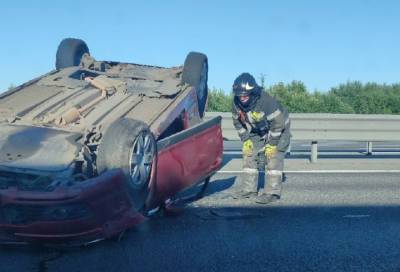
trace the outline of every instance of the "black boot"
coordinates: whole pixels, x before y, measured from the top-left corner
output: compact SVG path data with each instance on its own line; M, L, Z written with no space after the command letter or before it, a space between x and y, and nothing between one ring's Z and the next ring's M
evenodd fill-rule
M259 204L268 204L272 202L276 201L280 199L280 196L273 194L262 194L258 196L257 197L255 201L255 202Z

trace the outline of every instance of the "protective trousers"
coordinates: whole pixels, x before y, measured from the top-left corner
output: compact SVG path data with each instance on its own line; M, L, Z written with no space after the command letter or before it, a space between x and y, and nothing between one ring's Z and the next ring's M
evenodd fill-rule
M259 169L264 170L265 166L265 158L263 148L264 150L264 139L257 135L255 135L250 137L250 139L253 143L253 149L251 154L247 155L243 154L243 169L244 175L242 180L242 184L243 192L252 192L256 193L258 191Z
M282 185L283 173L285 153L286 152L278 151L273 157L268 160L267 158L266 177L264 188L264 193L267 194L273 194L279 196L281 196Z
M257 192L258 190L259 170L266 170L265 174L264 185L264 194L274 194L280 196L282 188L282 181L284 164L284 160L286 151L279 151L271 158L269 160L265 158L264 151L265 142L264 139L257 135L250 137L252 141L254 146L253 151L249 156L243 155L243 169L244 173L243 182L243 191L248 192Z

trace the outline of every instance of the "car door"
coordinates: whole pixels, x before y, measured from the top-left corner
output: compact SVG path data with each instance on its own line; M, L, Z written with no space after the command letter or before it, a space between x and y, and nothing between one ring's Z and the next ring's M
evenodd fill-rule
M211 175L221 167L223 156L223 140L221 126L221 117L219 116L163 139L159 141L157 145L158 151L158 157L156 178L156 189L158 197L162 199L168 198L180 191L194 184L203 180Z

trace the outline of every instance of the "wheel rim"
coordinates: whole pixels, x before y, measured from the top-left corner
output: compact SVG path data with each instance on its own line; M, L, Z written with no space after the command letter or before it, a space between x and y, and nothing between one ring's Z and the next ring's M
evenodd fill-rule
M202 100L205 94L204 90L206 89L207 83L207 66L206 62L203 62L203 64L200 77L200 81L198 87L199 88L198 92L198 96L199 100Z
M149 179L151 172L152 165L154 157L155 145L151 134L145 133L143 132L139 134L134 143L130 153L130 172L131 182L136 186L141 186L147 183Z

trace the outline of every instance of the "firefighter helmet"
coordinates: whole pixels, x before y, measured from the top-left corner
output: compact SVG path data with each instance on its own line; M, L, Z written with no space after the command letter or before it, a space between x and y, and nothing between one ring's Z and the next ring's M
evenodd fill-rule
M247 73L241 73L235 80L232 88L233 92L233 93L236 98L243 106L248 106L246 105L252 104L253 100L254 102L260 94L261 88L256 82L254 78L251 74Z

